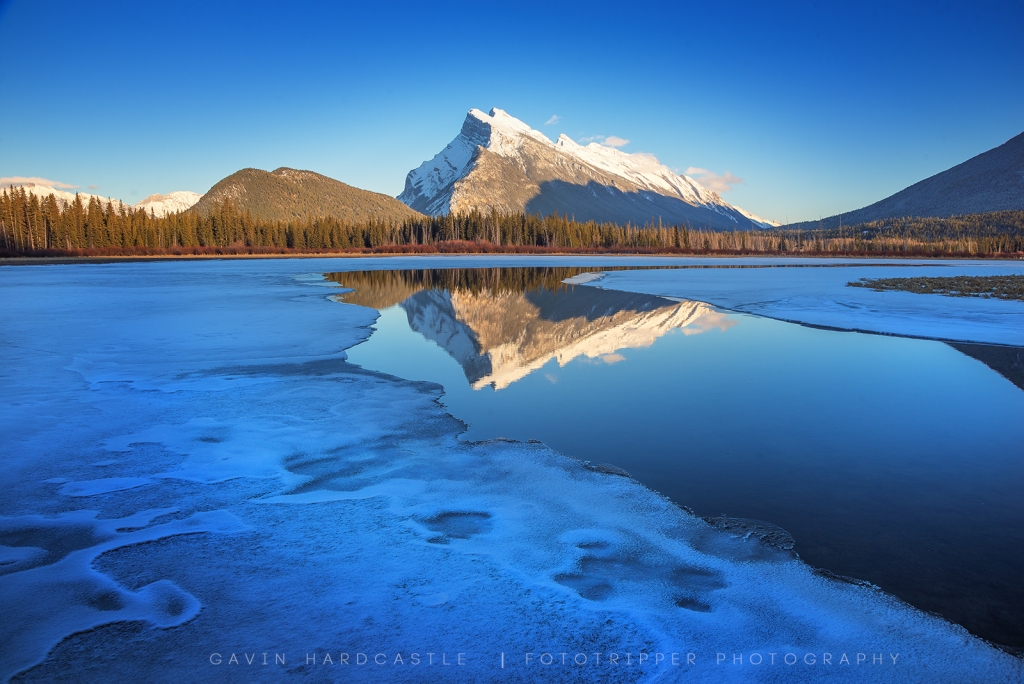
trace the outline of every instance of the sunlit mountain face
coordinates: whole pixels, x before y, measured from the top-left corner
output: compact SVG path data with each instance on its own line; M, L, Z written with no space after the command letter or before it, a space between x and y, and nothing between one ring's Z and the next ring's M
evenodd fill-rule
M569 285L561 281L582 273L582 269L556 268L529 269L467 269L340 273L328 277L355 291L342 295L343 301L382 309L397 304L405 311L411 328L440 346L459 363L474 390L489 386L499 391L555 359L561 367L580 355L612 364L622 360L621 350L648 346L670 330L681 329L687 334L735 324L703 303Z

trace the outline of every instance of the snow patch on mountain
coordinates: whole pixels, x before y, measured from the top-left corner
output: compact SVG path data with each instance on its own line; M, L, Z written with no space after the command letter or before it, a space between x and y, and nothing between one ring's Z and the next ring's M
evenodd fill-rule
M627 153L615 148L593 142L583 146L562 133L555 144L558 149L606 172L631 182L640 187L663 195L676 196L691 204L716 205L726 204L718 194L701 186L697 181L684 175L678 175L662 164L654 155L646 153Z
M762 218L740 207L734 205L731 207L752 221L758 224L763 228L768 229L778 227L782 224L777 221Z
M113 204L116 209L129 208L129 205L120 200L82 192L76 193L34 183L24 183L22 184L13 184L10 189L20 188L29 195L37 197L41 200L48 196L52 195L61 206L65 207L74 202L76 195L80 198L84 207L94 198L104 207Z
M201 199L202 195L191 191L177 191L165 194L154 194L147 197L135 205L135 209L144 209L147 213L151 213L158 217L187 210L193 206Z

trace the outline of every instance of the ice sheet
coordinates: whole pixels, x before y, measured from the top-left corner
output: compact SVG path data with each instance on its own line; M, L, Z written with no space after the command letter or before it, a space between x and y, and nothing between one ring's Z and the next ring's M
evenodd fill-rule
M825 578L788 554L718 531L630 479L596 472L537 443L458 441L462 426L437 404L442 388L369 373L346 362L343 350L369 334L375 311L329 300L333 289L318 274L343 268L596 263L578 259L412 259L189 262L1 268L0 410L5 486L0 493L0 677L22 672L24 681L278 681L288 676L351 681L819 681L826 672L837 681L1020 681L1020 662L944 622L872 589Z

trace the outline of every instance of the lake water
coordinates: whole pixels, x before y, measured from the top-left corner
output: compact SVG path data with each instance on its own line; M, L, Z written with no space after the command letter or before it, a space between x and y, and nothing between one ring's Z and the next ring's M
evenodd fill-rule
M343 299L382 311L371 338L348 351L352 363L408 379L433 381L444 386L443 405L468 426L463 439L537 439L570 456L615 466L701 516L725 516L770 522L790 532L801 559L832 572L869 581L922 609L935 612L998 644L1024 648L1024 399L1024 391L987 365L941 342L822 330L716 309L703 304L559 283L580 270L515 268L337 273L328 277L354 290Z

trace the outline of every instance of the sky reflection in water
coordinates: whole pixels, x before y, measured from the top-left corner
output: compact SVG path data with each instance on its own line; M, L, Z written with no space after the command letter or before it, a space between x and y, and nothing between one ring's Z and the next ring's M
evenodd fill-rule
M429 380L445 386L444 406L469 426L464 439L538 439L572 457L619 466L644 483L701 514L769 520L793 534L799 554L811 564L877 584L917 606L941 614L998 643L1024 647L1024 591L1019 580L1024 571L1024 392L988 367L940 342L819 330L746 315L717 311L706 305L584 287L559 287L561 272L505 284L448 271L445 282L429 277L381 299L382 282L359 281L359 274L338 274L337 280L358 290L344 300L368 304L373 289L383 310L371 339L349 351L351 362L408 379Z

